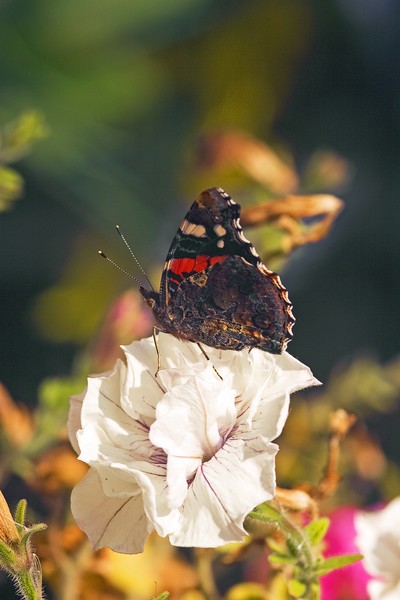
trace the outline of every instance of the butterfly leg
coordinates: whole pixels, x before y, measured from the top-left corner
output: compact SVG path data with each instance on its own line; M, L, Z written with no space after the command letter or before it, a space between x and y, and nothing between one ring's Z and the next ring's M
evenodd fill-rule
M153 337L155 345L155 347L157 355L157 369L155 375L155 377L157 377L159 370L160 372L161 364L161 357L157 339L157 328L155 327L153 327Z
M197 344L199 348L205 357L206 359L210 361L210 359L208 355L207 354L204 349L198 341ZM215 372L220 379L223 380L222 376L221 376L217 370L214 365L212 365Z

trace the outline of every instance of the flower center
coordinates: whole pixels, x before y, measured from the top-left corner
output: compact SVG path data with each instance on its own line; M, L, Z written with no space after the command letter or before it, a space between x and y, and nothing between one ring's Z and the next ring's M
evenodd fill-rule
M153 452L152 453L151 458L153 463L158 465L163 464L167 464L167 462L168 458L166 453L162 448L156 447L155 447Z
M216 455L218 451L222 448L225 442L225 437L220 434L218 442L211 442L207 437L207 443L203 450L203 455L201 461L203 463L207 462Z

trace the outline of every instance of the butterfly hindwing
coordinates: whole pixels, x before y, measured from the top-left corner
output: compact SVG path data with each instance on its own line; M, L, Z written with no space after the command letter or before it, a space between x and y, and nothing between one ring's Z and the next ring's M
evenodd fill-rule
M168 313L178 328L177 334L183 334L189 338L196 329L196 340L208 345L239 350L245 347L256 347L275 354L281 353L288 335L287 326L289 315L282 307L281 293L272 280L253 267L249 268L248 264L240 257L234 256L211 266L203 272L194 274L181 283L178 295L171 297Z

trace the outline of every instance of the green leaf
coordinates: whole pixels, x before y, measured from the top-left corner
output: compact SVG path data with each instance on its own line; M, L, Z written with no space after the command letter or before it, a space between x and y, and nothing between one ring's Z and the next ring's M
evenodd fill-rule
M319 581L315 581L311 583L311 591L313 600L321 600L321 590Z
M23 189L23 179L15 170L4 166L0 166L0 211L9 210L15 200L21 196Z
M307 588L306 584L298 580L294 579L288 581L288 590L291 595L296 598L300 598L303 597L307 589Z
M29 456L34 456L50 445L59 434L60 430L66 421L69 408L69 397L74 394L82 390L86 382L83 378L77 377L66 377L64 378L48 378L42 381L39 387L39 402L36 414L37 427L36 434L29 444L26 450Z
M273 553L268 556L268 561L269 559L270 563L277 564L294 564L297 562L297 558L286 554Z
M319 576L324 575L332 571L352 564L361 560L364 557L360 554L355 554L351 555L345 555L333 557L327 559L317 564L314 570L314 573Z
M29 541L31 536L37 533L46 529L47 525L44 523L39 523L33 525L29 528L25 530L25 532L21 537L21 545L27 545Z
M152 598L152 600L165 600L169 597L170 593L171 592L165 591Z
M271 537L270 536L267 540L267 544L270 549L274 552L278 554L285 554L285 545L275 539Z
M23 528L25 524L25 517L27 505L27 503L26 499L21 499L18 503L15 511L14 518L16 524Z
M258 506L252 511L248 515L250 518L269 523L281 523L282 519L281 514L275 509L267 503L265 503Z
M2 132L0 151L0 161L4 163L14 162L24 156L30 149L33 144L49 135L49 129L41 112L33 110L30 110L21 114L15 121L5 126Z
M305 532L309 541L312 546L316 546L324 537L329 527L330 521L328 518L322 518L312 522L305 528Z
M14 569L17 563L16 553L4 542L0 539L0 566L9 571L14 572Z
M298 557L302 550L301 546L299 546L298 542L289 534L287 534L286 539L286 544L289 551L292 556L297 557Z

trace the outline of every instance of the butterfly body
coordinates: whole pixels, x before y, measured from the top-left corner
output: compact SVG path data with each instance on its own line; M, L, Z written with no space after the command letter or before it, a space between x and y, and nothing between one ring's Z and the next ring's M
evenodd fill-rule
M181 339L203 343L214 348L238 350L255 347L276 354L282 353L292 336L291 330L295 320L292 313L287 293L278 276L263 265L254 247L244 236L239 221L241 207L220 188L212 188L205 191L196 199L179 228L167 256L162 276L159 294L141 287L140 291L153 312L157 328Z

